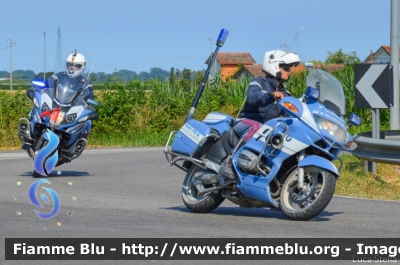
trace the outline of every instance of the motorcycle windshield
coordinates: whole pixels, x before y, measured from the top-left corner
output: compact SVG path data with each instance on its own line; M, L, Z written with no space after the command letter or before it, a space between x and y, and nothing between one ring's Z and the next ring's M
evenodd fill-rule
M338 114L342 115L346 114L345 98L343 88L339 80L332 75L322 70L318 69L313 69L308 75L306 83L308 87L310 87L318 89L318 85L320 93L319 99L325 106Z
M56 94L55 96L59 103L64 104L70 104L73 100L77 98L82 91L83 90L79 88L82 86L81 82L77 82L74 80L70 78L63 78L59 80L58 79L55 90Z

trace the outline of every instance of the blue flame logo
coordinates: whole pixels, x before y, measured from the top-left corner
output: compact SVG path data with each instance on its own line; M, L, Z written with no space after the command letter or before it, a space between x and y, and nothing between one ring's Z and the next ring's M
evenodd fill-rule
M42 213L36 210L33 211L41 218L44 219L49 219L53 217L59 212L60 206L60 201L57 193L53 190L49 188L43 187L41 188L43 189L49 193L53 201L53 208L51 212L49 213ZM41 204L36 196L36 191L38 186L42 183L52 184L47 180L45 179L41 179L36 181L30 186L30 187L28 191L28 196L32 204L40 208L44 208L45 207ZM41 199L46 203L50 202L49 201L48 197L44 194L41 194Z
M35 157L33 164L35 171L44 176L47 176L54 168L58 160L58 153L57 148L59 143L59 139L57 135L54 134L51 130L47 129L47 132L42 135L42 137L48 141L47 145L41 149Z

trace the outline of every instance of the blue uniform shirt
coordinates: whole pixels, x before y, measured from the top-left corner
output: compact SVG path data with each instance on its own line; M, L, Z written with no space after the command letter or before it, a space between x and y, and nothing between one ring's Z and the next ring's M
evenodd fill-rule
M263 77L259 76L251 80L248 87L246 95L246 101L243 109L239 115L239 118L246 118L254 120L264 124L268 120L275 118L279 116L283 113L282 107L278 104L276 102L268 93L272 93L278 91L282 92L285 97L289 95L282 83L278 82L276 79L269 77Z

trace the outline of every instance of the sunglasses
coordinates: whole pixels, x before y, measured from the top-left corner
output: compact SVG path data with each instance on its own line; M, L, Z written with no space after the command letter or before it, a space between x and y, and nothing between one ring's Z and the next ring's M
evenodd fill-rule
M75 68L80 69L82 66L82 64L68 63L67 62L67 67L70 68L71 68L71 66Z
M284 69L283 70L288 72L289 70L290 72L290 68L294 65L284 64L282 64L281 66L280 64L280 68Z

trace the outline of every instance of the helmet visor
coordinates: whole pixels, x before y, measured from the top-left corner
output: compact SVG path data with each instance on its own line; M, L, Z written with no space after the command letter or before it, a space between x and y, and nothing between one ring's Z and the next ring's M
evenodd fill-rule
M67 68L72 70L74 69L78 70L82 68L82 64L78 63L72 63L68 62L67 64Z

